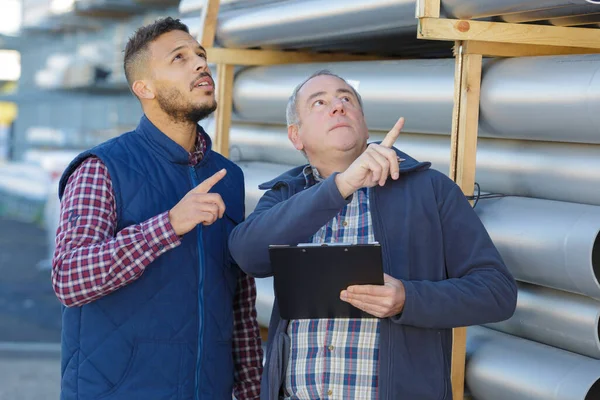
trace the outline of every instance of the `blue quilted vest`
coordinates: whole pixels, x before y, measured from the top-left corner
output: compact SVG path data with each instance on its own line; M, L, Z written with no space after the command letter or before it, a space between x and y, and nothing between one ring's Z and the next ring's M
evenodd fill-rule
M226 206L225 217L207 227L201 225L183 236L181 245L164 253L148 266L139 279L98 300L80 307L63 308L62 353L62 399L117 399L121 400L232 399L234 372L232 353L233 303L239 270L231 260L226 240L230 232L244 217L244 188L243 175L239 167L210 149L210 139L199 126L199 134L205 135L209 148L203 160L194 167L189 166L187 152L155 127L144 115L137 128L81 154L69 165L60 182L59 195L61 199L68 178L80 163L91 154L99 157L108 168L115 193L119 231L125 227L143 222L173 207L192 188L222 168L227 168L227 175L210 191L221 194Z

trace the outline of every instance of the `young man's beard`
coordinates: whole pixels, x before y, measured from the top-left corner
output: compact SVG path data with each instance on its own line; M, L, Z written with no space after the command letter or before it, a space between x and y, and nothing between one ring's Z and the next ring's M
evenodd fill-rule
M195 124L206 118L216 110L217 104L214 98L211 103L201 105L185 104L180 93L177 89L169 89L157 94L157 100L162 110L171 117L174 122L182 123L186 123L190 122Z

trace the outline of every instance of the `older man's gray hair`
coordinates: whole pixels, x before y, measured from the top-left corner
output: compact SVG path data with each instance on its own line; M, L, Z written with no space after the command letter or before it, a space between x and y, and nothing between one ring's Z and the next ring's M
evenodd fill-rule
M289 97L286 109L286 118L288 126L293 125L300 125L298 114L297 105L297 97L298 93L303 86L310 80L315 77L320 76L332 76L337 78L348 84L352 91L356 97L359 103L362 112L363 107L362 99L356 89L343 78L338 75L333 73L328 70L321 70L314 73L303 81L303 82L296 86L291 96Z

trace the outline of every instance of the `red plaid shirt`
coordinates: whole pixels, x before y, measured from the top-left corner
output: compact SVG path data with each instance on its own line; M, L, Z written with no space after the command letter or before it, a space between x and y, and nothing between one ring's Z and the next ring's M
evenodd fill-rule
M167 211L139 224L130 226L116 232L117 220L115 200L111 180L106 166L96 157L90 157L83 162L69 178L61 204L60 224L57 231L56 248L52 264L52 283L57 296L65 306L81 306L108 294L138 279L150 263L163 253L180 245L180 240L170 224ZM263 354L255 311L256 289L254 279L241 273L234 302L234 317L233 352L235 364L235 382L234 393L237 399L259 399ZM195 150L190 156L190 165L196 165L203 157L206 146L203 136L199 134ZM78 224L71 224L73 218L79 219Z

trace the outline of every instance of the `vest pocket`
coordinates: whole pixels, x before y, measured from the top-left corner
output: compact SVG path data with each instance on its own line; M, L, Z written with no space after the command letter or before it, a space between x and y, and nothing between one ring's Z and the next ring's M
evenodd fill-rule
M187 346L183 343L148 341L136 341L131 357L123 375L113 388L98 398L115 400L141 398L147 399L154 398L169 400L180 399L180 387L183 383L183 377L186 373L182 369L183 356Z

